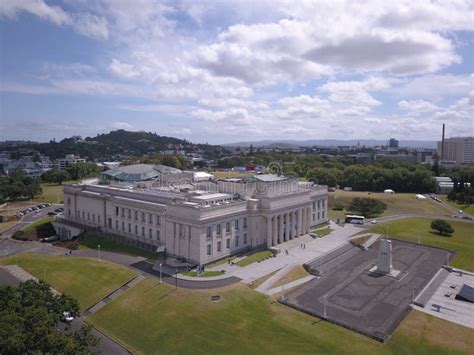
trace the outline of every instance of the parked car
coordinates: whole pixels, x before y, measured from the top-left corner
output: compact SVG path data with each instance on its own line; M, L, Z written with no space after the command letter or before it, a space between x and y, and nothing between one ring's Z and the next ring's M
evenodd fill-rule
M59 213L64 211L64 209L62 208L58 208L53 211Z
M469 220L473 220L473 218L469 216L463 216L462 219Z
M23 212L19 211L18 212L17 211L15 215L19 217L21 217L25 214Z
M373 220L372 219L371 224L377 224L378 223L377 220Z
M463 211L462 210L458 210L459 215L460 214L463 214Z
M64 311L62 314L62 319L64 322L68 322L68 323L73 321L74 319L73 315L69 312L68 311Z
M57 236L50 236L52 237L43 238L42 237L41 242L53 242L59 240L59 237Z
M54 216L57 214L54 212L48 212L47 215L50 216Z

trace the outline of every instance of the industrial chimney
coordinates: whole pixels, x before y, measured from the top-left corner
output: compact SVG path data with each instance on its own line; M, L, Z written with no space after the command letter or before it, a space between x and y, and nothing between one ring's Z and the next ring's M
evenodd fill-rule
M442 134L441 151L441 160L444 160L445 141L445 125L443 122L442 130Z

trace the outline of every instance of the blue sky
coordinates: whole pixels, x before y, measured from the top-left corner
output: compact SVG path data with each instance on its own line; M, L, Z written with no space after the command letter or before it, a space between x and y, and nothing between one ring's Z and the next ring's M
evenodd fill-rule
M392 1L345 2L341 1L201 1L86 1L3 0L0 4L1 59L0 114L0 139L28 139L42 141L74 135L91 136L114 129L145 130L198 142L221 143L262 139L387 138L435 140L439 138L441 123L446 123L448 136L473 135L474 91L474 5L472 1Z

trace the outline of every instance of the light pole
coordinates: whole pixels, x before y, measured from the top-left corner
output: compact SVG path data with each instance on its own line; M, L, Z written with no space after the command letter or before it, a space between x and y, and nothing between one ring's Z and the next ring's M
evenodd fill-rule
M162 263L160 263L159 266L159 274L160 284L162 284Z
M178 270L176 266L175 268L175 286L177 291L178 287L178 280L177 276Z
M324 311L323 316L326 320L327 318L327 311L326 306L327 298L327 294L323 296L324 298Z
M100 244L98 244L98 254L99 262L101 262L100 248Z
M324 275L323 274L323 256L321 256L320 263L320 276Z

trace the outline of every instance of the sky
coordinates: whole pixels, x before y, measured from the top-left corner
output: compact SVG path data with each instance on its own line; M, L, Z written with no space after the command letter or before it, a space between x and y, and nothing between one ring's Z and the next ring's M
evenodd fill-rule
M73 0L55 1L33 0L1 0L0 8L0 140L25 139L39 141L57 140L74 135L91 136L117 129L138 130L215 144L258 140L361 139L440 140L442 123L446 123L447 136L474 136L474 1L449 0L437 1L385 1L233 0L211 1Z

